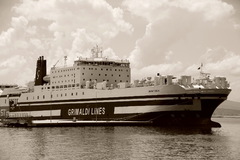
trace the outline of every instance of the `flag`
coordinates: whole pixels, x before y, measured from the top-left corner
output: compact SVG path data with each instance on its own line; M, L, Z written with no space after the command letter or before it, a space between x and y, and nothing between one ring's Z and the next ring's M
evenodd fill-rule
M198 70L200 70L203 66L202 62L200 67L198 67Z

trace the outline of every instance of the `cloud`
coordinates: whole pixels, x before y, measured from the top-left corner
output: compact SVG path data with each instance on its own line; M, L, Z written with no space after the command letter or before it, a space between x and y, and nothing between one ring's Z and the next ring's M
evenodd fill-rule
M6 31L1 33L0 38L0 47L3 46L7 45L8 43L9 45L12 39L12 37L15 31L13 28L10 28Z
M229 94L229 99L237 101L239 101L239 92L238 94L240 87L240 55L226 49L222 47L216 47L218 48L207 49L206 53L202 55L200 59L203 63L203 71L209 73L211 73L212 77L217 76L222 76L226 77L228 82L230 83L230 87L232 88L232 91L230 95ZM185 69L184 74L198 76L200 71L196 69L201 65L199 64L193 64Z
M146 19L146 26L144 35L137 40L134 48L129 56L132 66L137 73L133 73L133 75L137 76L141 74L142 76L147 75L150 73L156 73L163 68L165 72L172 71L167 74L177 74L198 76L200 71L196 69L201 65L202 61L207 72L217 75L226 76L233 83L235 88L240 88L239 73L239 61L240 45L238 44L240 41L240 31L238 21L235 16L235 8L229 4L219 0L214 0L210 1L206 0L199 1L183 0L174 0L170 1L166 0L162 1L126 0L121 4L130 12L133 17L140 17ZM237 92L235 89L232 94L237 96Z
M4 77L5 78L7 78L7 81L3 82L1 83L16 84L17 81L22 84L24 84L26 83L26 79L21 75L25 75L27 68L25 68L26 66L27 60L24 56L18 55L12 55L11 57L3 58L2 57L2 61L0 65L0 71L1 69L0 75L4 81ZM20 77L23 79L18 79Z
M173 1L138 1L138 3L134 0L129 1L124 1L123 4L134 16L140 16L144 18L148 21L145 32L142 38L138 39L134 49L129 57L134 64L135 67L143 67L152 64L157 64L169 61L177 61L181 60L184 64L191 65L191 62L205 52L206 48L220 46L232 49L233 51L240 50L239 45L236 44L240 39L238 35L240 30L235 28L236 24L232 17L234 13L234 8L226 3L217 0L209 1L181 1L177 0ZM170 50L173 55L171 58L166 59L166 55ZM230 43L229 39L233 40Z
M87 0L82 0L78 1L72 0L64 1L66 0L56 0L40 1L24 0L14 6L12 10L16 16L12 18L9 29L0 33L0 48L1 52L0 57L0 63L7 64L3 62L10 60L14 63L15 61L8 57L14 57L17 55L24 58L26 60L20 59L24 63L17 63L19 69L28 70L23 78L23 82L27 80L31 81L34 76L29 74L34 72L35 61L41 54L48 58L48 65L52 66L54 64L60 59L67 55L69 61L73 61L78 56L89 56L91 48L97 44L101 45L107 48L106 53L109 55L114 56L113 51L107 44L115 37L119 34L124 33L130 35L133 31L133 27L131 24L124 20L123 16L124 12L121 8L114 8L104 0L93 1ZM14 68L6 65L2 65L1 75L8 75L7 71L17 75L21 75ZM63 65L62 59L58 65ZM15 79L16 82L20 80Z
M12 27L18 29L25 29L26 28L28 24L28 21L25 17L21 16L19 17L13 17L11 23Z
M58 1L53 0L45 1L36 1L24 0L23 3L16 7L15 6L15 10L18 14L26 16L30 20L35 21L41 19L49 21L49 27L50 31L65 32L66 35L79 28L86 28L89 32L93 32L96 34L106 38L111 38L115 36L120 32L124 32L131 33L133 30L131 24L123 20L123 13L122 9L118 8L114 8L107 3L106 1L102 0L97 1L83 0L78 1L72 0L66 1L62 0Z
M207 20L216 20L221 19L221 18L230 16L234 13L234 9L233 6L219 0L210 0L212 1L206 0L197 1L189 0L170 0L172 1L166 0L160 1L150 0L146 2L147 1L141 0L126 0L123 2L123 6L126 6L128 10L129 11L133 14L138 16L143 17L149 22L153 22L161 20L170 18L170 13L171 15L172 10L179 9L185 10L190 13L200 13L206 21Z
M207 51L201 58L203 62L206 62L206 68L207 70L216 74L228 76L240 76L240 55L238 55L235 53L227 50L227 49L221 47L217 47L219 48L209 49Z
M155 65L150 65L139 69L137 68L133 68L132 71L132 75L133 79L139 79L148 77L152 77L158 73L160 73L162 75L169 75L180 76L179 73L183 73L184 69L183 64L181 62L177 62L175 63L167 63Z
M116 55L116 54L113 50L112 48L108 48L104 50L103 51L102 55L103 54L102 56L107 58L116 60L120 60L120 57Z

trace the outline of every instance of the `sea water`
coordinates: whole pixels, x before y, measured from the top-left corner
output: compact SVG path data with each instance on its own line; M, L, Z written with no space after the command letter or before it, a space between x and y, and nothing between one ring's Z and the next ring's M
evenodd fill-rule
M80 159L138 159L203 159L214 159L218 160L223 159L240 159L240 118L216 118L212 120L222 123L222 128L187 128L169 127L165 128L161 127L148 127L144 126L132 127L120 126L98 127L71 127L39 128L10 128L0 127L0 160L36 160L40 159L53 160L71 159L75 160Z

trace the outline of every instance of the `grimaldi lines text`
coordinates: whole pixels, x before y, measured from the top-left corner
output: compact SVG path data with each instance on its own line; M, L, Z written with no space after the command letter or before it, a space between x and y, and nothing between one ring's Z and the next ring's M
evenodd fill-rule
M16 87L5 88L0 96L0 102L1 118L4 123L9 126L13 125L24 126L34 126L99 125L195 125L221 126L220 124L211 121L211 117L214 111L227 97L231 91L229 84L225 77L217 77L211 78L209 73L205 73L201 70L199 78L193 78L185 75L178 78L171 75L163 75L157 74L154 78L150 77L143 78L142 80L135 80L131 84L131 72L129 60L113 60L99 56L103 54L98 46L92 49L92 58L80 58L74 62L72 66L57 67L54 65L51 69L48 75L46 71L46 61L42 55L37 61L35 81L29 83L27 88Z

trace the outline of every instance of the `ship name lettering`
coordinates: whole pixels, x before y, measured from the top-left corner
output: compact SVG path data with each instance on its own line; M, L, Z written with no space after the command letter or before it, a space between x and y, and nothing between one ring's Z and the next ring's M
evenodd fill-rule
M160 90L149 90L149 92L160 92Z
M89 115L105 115L105 107L101 107L97 108L80 108L68 109L68 115L71 116L84 115L82 116Z

